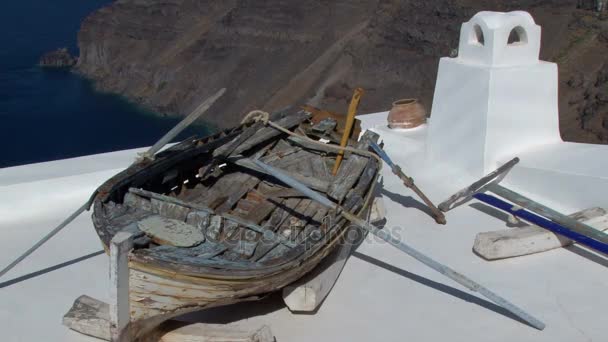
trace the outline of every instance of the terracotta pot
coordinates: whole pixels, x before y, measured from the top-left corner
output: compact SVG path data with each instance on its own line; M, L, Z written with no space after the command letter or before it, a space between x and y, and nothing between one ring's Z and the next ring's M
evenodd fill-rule
M423 106L419 103L417 99L402 99L394 102L388 116L388 124L389 128L414 128L426 122L426 112Z

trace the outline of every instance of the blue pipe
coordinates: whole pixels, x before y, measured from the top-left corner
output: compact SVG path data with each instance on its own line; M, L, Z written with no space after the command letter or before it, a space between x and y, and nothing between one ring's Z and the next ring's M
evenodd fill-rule
M608 254L608 245L593 239L587 236L571 230L561 225L523 209L514 209L514 205L504 201L494 196L482 193L475 193L473 197L487 204L510 213L527 221L553 232L561 235L597 251Z

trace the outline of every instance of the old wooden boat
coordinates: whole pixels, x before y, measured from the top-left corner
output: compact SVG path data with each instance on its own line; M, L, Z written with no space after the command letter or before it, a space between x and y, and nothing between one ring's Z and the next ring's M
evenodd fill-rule
M93 224L106 249L115 234L125 231L135 234L134 247L129 256L130 335L134 338L141 337L163 321L182 314L210 307L257 299L296 280L314 268L343 238L349 226L346 219L298 193L271 176L247 164L247 160L257 159L282 170L351 211L363 215L369 207L380 166L375 158L359 154L347 154L337 174L333 176L330 172L335 161L335 151L280 131L261 122L250 122L208 137L188 139L156 155L154 159L139 162L105 182L93 196ZM293 132L334 141L336 134L331 119L313 122L309 111L284 111L272 115L269 120ZM358 142L351 139L350 146L367 151L370 142L379 138L373 132L365 132Z

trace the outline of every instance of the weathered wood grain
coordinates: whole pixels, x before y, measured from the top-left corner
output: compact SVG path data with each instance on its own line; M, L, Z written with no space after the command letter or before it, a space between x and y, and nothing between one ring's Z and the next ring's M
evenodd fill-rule
M191 150L187 149L165 155L174 162L159 166L162 158L152 163L155 172L134 170L137 175L131 178L132 173L124 174L114 181L120 185L103 188L112 192L109 196L104 195L96 198L94 220L96 227L107 225L108 219L105 212L99 210L113 201L121 204L129 187L140 187L158 194L171 194L169 202L189 209L186 220L192 212L202 211L209 214L209 218L215 215L214 208L223 206L227 216L220 216L223 223L216 249L206 244L214 242L208 240L196 247L184 248L169 246L155 246L134 250L130 258L131 272L131 324L135 335L140 336L161 322L174 316L207 307L254 299L276 290L297 279L310 270L331 251L344 231L345 221L339 217L337 221L325 225L326 239L312 244L310 249L304 247L306 229L320 226L324 213L312 209L311 204L301 211L297 206L305 198L299 197L254 197L251 190L235 197L230 178L239 172L266 179L278 188L284 188L280 182L253 169L242 170L231 163L214 170L206 180L197 180L194 176L199 168L213 161L212 151L200 141L194 144L198 150L184 157ZM260 159L282 162L294 159L290 166L295 173L321 185L320 191L327 192L332 177L323 177L327 169L325 157L315 151L301 151L302 147L288 142L280 131L276 136L253 146L241 154L245 156L259 156L267 147L269 152ZM292 239L295 231L299 232L293 247L273 240L268 245L275 248L265 248L260 228L271 231L289 224L299 227L286 234ZM356 194L347 204L362 205L369 196L369 186L360 194L355 190L366 176L364 170L351 185L345 195ZM226 245L228 234L227 223L231 224L243 245ZM168 190L162 181L171 169L181 170L176 177L170 177L172 184L176 182L178 186ZM245 220L251 212L257 210L262 202L266 211L258 216L257 221ZM217 148L233 140L243 128L232 132ZM208 228L201 217L196 225L198 229ZM259 190L267 183L262 182L250 187ZM110 197L112 201L100 204L99 200ZM146 211L126 205L127 210ZM241 222L255 228L245 230ZM296 222L305 223L304 230L298 229L303 225ZM122 212L112 219L123 216ZM240 254L231 261L232 255ZM176 154L185 154L177 159ZM255 262L265 257L264 262ZM156 197L163 201L167 197ZM289 200L291 205L284 206ZM307 163L301 163L307 157Z
M353 247L351 243L342 243L331 253L312 271L300 279L282 289L282 297L284 302L291 312L314 312L325 299L335 284L341 272L344 267Z
M213 222L219 220L215 217L220 217L237 223L242 226L258 233L267 235L270 238L275 239L279 242L293 247L293 242L287 240L267 229L247 221L240 217L228 214L218 214L209 208L203 205L195 203L188 203L176 198L140 189L130 188L129 191L138 195L150 197L154 199L165 201L173 204L187 208L208 212L212 214L210 226L207 230L207 237L216 240L215 236L209 236L210 233L215 234L209 230L213 228L217 230L217 236L218 238L220 233L218 224Z
M110 311L109 315L110 319L110 340L113 342L130 342L131 338L131 334L129 325L130 321L129 294L130 290L128 256L133 246L133 235L126 232L118 232L112 239L110 245L110 304L109 302Z
M290 198L277 203L278 209L274 211L271 216L263 226L267 229L278 232L283 225L287 222L288 218L291 217L290 212L303 200L299 198ZM275 241L271 241L264 239L259 244L251 260L258 261L278 245Z
M294 173L286 172L293 178L297 180L311 188L315 190L323 192L327 192L330 185L327 181L325 181L311 177L307 177L299 174ZM243 158L234 158L229 160L230 162L253 171L265 174L267 173L252 162L253 161ZM277 184L281 184L280 181L276 180ZM269 177L270 180L275 178Z
M244 174L245 176L238 180L235 180L234 186L230 188L228 197L225 202L215 209L220 213L229 211L241 198L261 182L263 178L261 178L256 175Z
M283 133L271 127L265 127L260 129L257 133L248 139L235 149L232 153L232 155L239 155L257 145L274 137L278 136ZM309 114L307 112L301 111L296 114L284 117L275 121L276 124L288 129L300 124L300 123L309 118Z
M504 230L486 232L480 233L476 236L473 249L477 254L488 260L495 260L538 253L573 244L572 240L534 225L530 225L520 228L511 228ZM608 230L608 215L606 210L601 208L596 207L577 212L571 215L571 218L584 223L600 231Z
M274 342L274 338L269 327L265 325L255 330L248 330L241 328L239 324L213 324L197 323L191 324L175 321L167 321L138 341L141 342L229 342ZM74 303L71 309L64 315L63 324L73 330L86 335L109 341L110 333L109 304L82 294Z
M155 215L146 218L138 222L139 229L144 232L156 243L162 245L169 245L179 247L193 247L205 241L205 236L201 230L197 227L178 220L172 219L166 217Z
M341 202L348 192L354 185L357 182L367 163L370 158L352 153L345 162L343 162L336 176L334 181L329 188L328 195L340 202ZM356 146L358 149L367 150L369 147L369 142L372 141L377 142L379 137L377 134L370 131L366 131L359 142Z
M85 295L82 295L76 299L72 307L63 317L62 323L69 328L80 333L109 341L110 339L110 325L109 304L90 297Z

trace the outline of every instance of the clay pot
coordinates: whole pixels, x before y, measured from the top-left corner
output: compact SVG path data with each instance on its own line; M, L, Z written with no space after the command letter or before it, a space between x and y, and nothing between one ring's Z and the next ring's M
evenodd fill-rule
M414 128L426 122L426 112L423 106L419 103L417 99L401 99L394 102L388 116L388 124L389 128Z

